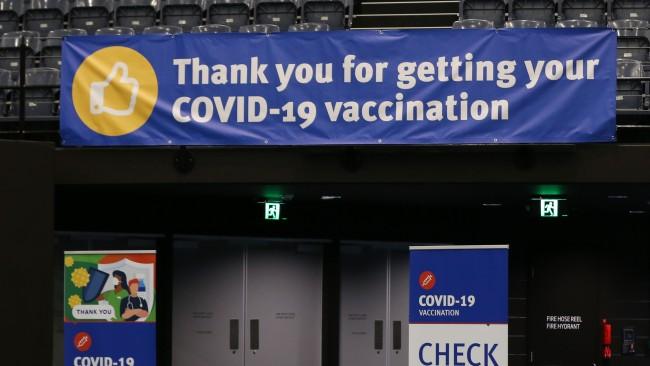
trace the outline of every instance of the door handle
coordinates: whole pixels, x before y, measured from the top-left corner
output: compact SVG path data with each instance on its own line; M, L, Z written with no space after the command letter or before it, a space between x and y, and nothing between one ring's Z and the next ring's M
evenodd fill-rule
M251 319L250 322L250 349L254 351L259 349L259 319Z
M233 352L239 349L239 319L230 319L229 323L230 327L229 338L230 348Z
M401 336L401 321L393 321L393 330L392 334L393 342L393 350L399 351L402 347Z
M375 350L379 351L383 349L383 321L381 320L375 320L374 325L374 346Z

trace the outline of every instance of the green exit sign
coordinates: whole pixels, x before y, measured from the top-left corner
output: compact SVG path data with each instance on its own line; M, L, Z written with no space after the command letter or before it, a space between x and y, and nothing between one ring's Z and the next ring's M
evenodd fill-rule
M280 220L281 218L281 205L280 203L270 202L265 202L264 209L264 214L265 220Z
M560 206L560 199L540 199L540 217L559 217L560 213L559 214Z

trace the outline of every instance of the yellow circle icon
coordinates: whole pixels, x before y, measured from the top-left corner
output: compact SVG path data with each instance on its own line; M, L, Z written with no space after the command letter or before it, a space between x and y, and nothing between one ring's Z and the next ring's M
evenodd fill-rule
M74 258L70 256L66 256L64 260L64 263L66 267L72 267L74 264Z
M149 61L138 52L130 48L119 46L114 46L101 49L91 54L81 63L74 76L72 88L72 97L75 110L83 123L96 133L107 136L119 136L131 133L144 125L149 118L157 101L158 93L158 84L156 75Z
M75 287L79 288L86 287L89 282L90 278L89 272L88 272L86 268L80 267L81 268L77 268L72 272L71 276L71 280L75 286Z

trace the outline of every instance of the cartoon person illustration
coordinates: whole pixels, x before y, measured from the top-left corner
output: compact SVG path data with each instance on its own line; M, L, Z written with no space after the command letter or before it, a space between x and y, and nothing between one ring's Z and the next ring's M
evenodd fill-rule
M148 305L145 299L138 296L139 280L137 279L131 279L128 283L130 295L123 299L122 299L120 307L120 313L124 321L135 321L141 318L146 318L149 313Z
M111 280L114 287L113 290L106 291L99 296L97 300L106 300L113 307L115 315L112 320L121 320L120 316L122 313L120 310L121 303L123 299L127 298L129 295L127 287L127 277L125 273L119 270L112 271L112 276Z

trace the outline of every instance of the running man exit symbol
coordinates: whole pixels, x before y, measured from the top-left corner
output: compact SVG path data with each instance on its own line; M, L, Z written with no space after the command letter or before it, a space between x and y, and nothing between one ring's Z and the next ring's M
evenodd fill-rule
M555 199L541 199L540 204L540 217L559 217L559 200Z
M276 203L266 202L265 205L265 219L268 220L280 220L280 203Z

